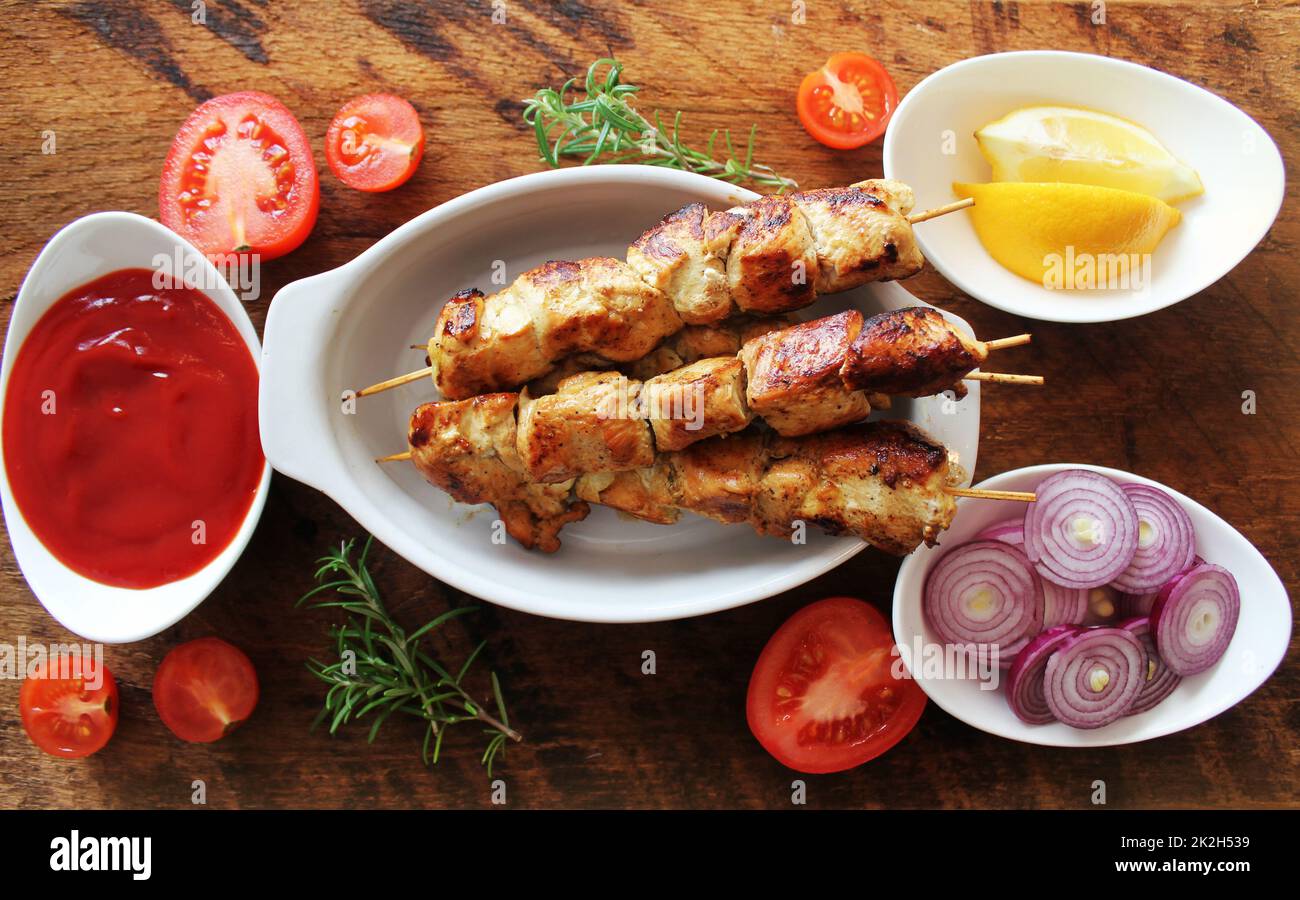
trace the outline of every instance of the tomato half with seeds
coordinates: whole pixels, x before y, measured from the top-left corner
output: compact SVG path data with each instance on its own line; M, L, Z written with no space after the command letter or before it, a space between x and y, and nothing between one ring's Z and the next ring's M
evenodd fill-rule
M841 771L861 765L890 749L911 731L926 706L926 695L906 673L894 651L894 641L886 620L873 606L852 597L831 597L804 608L787 620L764 647L750 679L746 712L750 729L763 747L781 763L797 771L816 774ZM905 677L895 677L895 669Z
M808 74L802 81L797 97L797 110L801 122L810 135L823 144L838 149L852 149L864 146L883 134L899 101L897 89L892 79L882 65L865 54L853 52L833 53L821 68Z
M163 167L159 193L160 220L212 258L224 258L229 254L257 254L264 261L287 254L303 243L315 225L319 209L319 181L314 157L304 132L290 110L272 96L258 92L241 92L215 97L196 108L178 131Z
M391 190L406 182L414 173L424 153L424 133L416 111L408 101L391 94L368 94L351 99L340 108L330 125L326 137L326 157L331 170L345 185L362 191L379 192Z
M106 745L117 727L119 699L116 682L105 665L91 661L84 665L81 655L66 655L40 664L23 683L20 692L20 709L23 726L33 743L46 753L65 758L79 758L91 755Z
M179 645L166 655L155 676L153 690L154 703L163 722L177 737L190 742L213 742L225 736L247 720L256 707L260 692L255 670L249 658L238 648L216 637L205 637Z

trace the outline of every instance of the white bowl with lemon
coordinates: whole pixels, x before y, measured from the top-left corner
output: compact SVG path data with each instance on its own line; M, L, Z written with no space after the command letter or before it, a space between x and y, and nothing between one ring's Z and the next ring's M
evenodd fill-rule
M1228 102L1185 81L1142 66L1094 55L1049 51L1025 51L977 57L949 66L926 78L905 97L891 120L884 144L884 175L912 184L920 207L938 206L963 197L976 198L971 211L934 220L916 234L926 258L956 287L992 306L1027 317L1058 322L1103 322L1143 315L1186 299L1224 276L1256 246L1276 218L1286 185L1281 157L1271 138L1254 120Z

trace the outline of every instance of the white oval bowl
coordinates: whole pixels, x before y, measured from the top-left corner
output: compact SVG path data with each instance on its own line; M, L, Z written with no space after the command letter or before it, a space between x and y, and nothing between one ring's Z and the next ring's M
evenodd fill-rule
M1177 205L1183 217L1152 254L1151 283L1146 290L1049 290L1001 267L980 244L968 215L952 214L917 228L918 243L933 266L959 289L991 306L1034 319L1072 323L1113 321L1141 315L1172 305L1208 287L1235 267L1263 238L1277 216L1285 190L1283 163L1276 145L1260 125L1231 103L1182 79L1139 65L1096 55L1056 51L1020 51L980 56L955 63L928 76L906 95L891 120L883 147L884 175L912 184L920 209L953 201L952 182L990 182L991 172L972 135L979 128L1022 106L1047 104L1081 106L1127 118L1148 128L1176 157L1199 171L1206 193ZM950 141L955 141L955 153L946 153Z
M122 643L145 639L171 626L197 607L225 577L251 539L269 492L271 467L265 464L256 495L234 538L212 561L191 576L154 588L139 590L105 585L74 572L48 551L31 530L15 501L3 462L0 458L0 492L7 530L18 564L31 589L49 613L67 629L85 639L105 643ZM77 219L55 234L41 251L21 286L10 321L0 373L0 417L15 356L36 322L58 300L73 289L114 271L130 268L156 269L155 257L160 254L174 260L179 249L183 275L199 272L204 292L236 327L257 364L260 358L260 343L248 314L224 279L196 248L156 221L128 212L103 212Z
M626 519L596 506L587 520L564 529L562 550L555 556L526 551L513 541L492 543L492 510L457 505L405 463L377 465L374 458L404 449L408 417L415 406L438 396L428 379L356 402L355 414L344 414L341 394L425 365L422 348L444 300L462 288L500 289L490 278L495 261L504 264L507 281L547 259L573 259L594 255L624 256L628 243L669 211L696 199L721 209L757 195L713 179L673 170L631 165L585 167L538 173L496 183L452 200L403 225L348 264L283 287L272 303L265 330L260 420L264 447L274 468L328 494L383 543L428 573L466 592L508 607L557 618L602 622L639 622L682 618L742 605L799 585L857 554L865 545L858 539L813 535L801 546L691 515L670 528ZM942 400L900 401L891 416L912 419L959 454L968 471L973 471L979 428L978 384L971 384L970 396L945 415ZM871 312L921 303L897 284L883 284L827 298L807 313L820 316L853 304Z
M1290 641L1293 614L1287 592L1276 572L1254 546L1227 522L1197 502L1157 482L1119 470L1084 464L1048 464L1018 469L992 477L978 486L989 489L1031 491L1047 476L1069 469L1086 469L1120 482L1144 484L1165 490L1186 510L1196 531L1196 550L1206 561L1225 567L1238 580L1242 601L1238 626L1224 656L1208 671L1183 679L1173 693L1155 708L1097 729L1077 729L1061 723L1030 725L1015 717L1006 701L1004 682L995 690L981 690L976 680L918 678L918 683L938 706L965 723L990 733L1022 742L1051 746L1088 747L1127 744L1159 737L1198 725L1238 703L1260 686L1282 661ZM959 512L941 547L920 549L905 561L896 580L893 602L893 626L896 643L911 649L919 637L925 647L942 644L926 623L922 607L923 586L930 568L947 550L969 540L985 526L1016 516L1008 501L959 499Z

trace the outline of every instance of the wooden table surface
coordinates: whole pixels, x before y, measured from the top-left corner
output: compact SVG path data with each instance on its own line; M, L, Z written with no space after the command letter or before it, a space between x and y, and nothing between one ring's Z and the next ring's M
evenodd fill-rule
M1238 104L1271 133L1288 159L1300 150L1296 3L1108 3L1099 26L1088 3L806 1L806 25L791 23L791 3L505 2L506 23L494 26L489 0L303 2L208 0L205 24L194 24L189 0L49 3L0 2L2 163L0 293L6 322L24 272L55 229L90 211L120 209L156 216L156 179L175 130L200 100L249 88L276 94L297 114L323 167L322 134L342 99L368 91L397 91L418 107L428 136L428 152L414 180L391 195L360 195L323 170L320 223L302 249L263 266L263 296L250 310L260 331L271 296L285 283L345 263L410 217L471 189L539 168L532 135L520 126L520 99L612 50L645 88L644 105L684 110L689 134L759 124L758 156L811 187L881 175L880 145L838 153L811 142L792 112L801 75L835 50L864 49L884 61L904 92L933 70L973 55L1013 49L1074 49L1138 61L1188 79ZM256 537L230 576L196 613L154 639L106 650L122 691L122 721L109 747L84 762L42 756L22 733L16 680L0 682L0 807L190 807L192 781L205 780L209 807L490 807L490 785L477 764L478 733L451 734L442 764L428 771L417 761L418 725L392 720L372 746L360 728L334 738L307 730L323 693L303 662L324 651L327 616L292 609L319 554L360 527L322 494L277 474ZM1029 323L974 302L931 271L907 283L909 290L968 319L983 336L1035 331L1016 367L1048 376L1050 389L987 389L977 478L1033 463L1079 460L1139 472L1197 498L1241 530L1273 564L1292 594L1300 584L1299 363L1300 215L1291 201L1261 245L1226 278L1187 302L1137 320L1081 327ZM744 696L750 669L763 643L788 615L818 597L849 592L888 608L898 561L868 550L819 580L761 603L700 619L638 626L600 626L547 620L490 606L453 629L458 643L484 638L525 744L511 747L501 768L510 807L787 808L795 777L760 750L744 723ZM1257 693L1206 725L1139 746L1076 752L1017 744L972 729L932 706L904 744L859 771L808 779L808 807L1089 807L1093 780L1105 779L1109 807L1294 807L1300 794L1300 679L1293 640L1287 661ZM262 703L244 729L216 745L182 745L158 722L148 690L158 661L176 643L214 633L247 650L262 677ZM0 642L70 640L30 593L6 541L0 549ZM409 623L469 600L383 549L376 577ZM656 650L658 674L640 674L641 653ZM1242 415L1242 392L1255 391L1257 414ZM43 132L55 131L57 153L42 154Z

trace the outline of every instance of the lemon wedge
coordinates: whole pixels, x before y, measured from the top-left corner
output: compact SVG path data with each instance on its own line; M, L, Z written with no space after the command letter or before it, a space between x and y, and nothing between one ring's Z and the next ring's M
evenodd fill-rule
M1060 106L1032 106L1019 109L975 132L980 151L992 167L994 182L1067 182L1128 190L1172 202L1203 194L1203 185L1195 170L1176 159L1151 132L1139 125L1116 116L1085 109Z
M958 198L974 197L975 205L968 211L977 236L993 258L1012 272L1050 288L1142 288L1137 283L1150 268L1149 256L1167 232L1181 220L1179 211L1163 201L1144 194L1106 187L1065 183L1002 183L952 185Z

